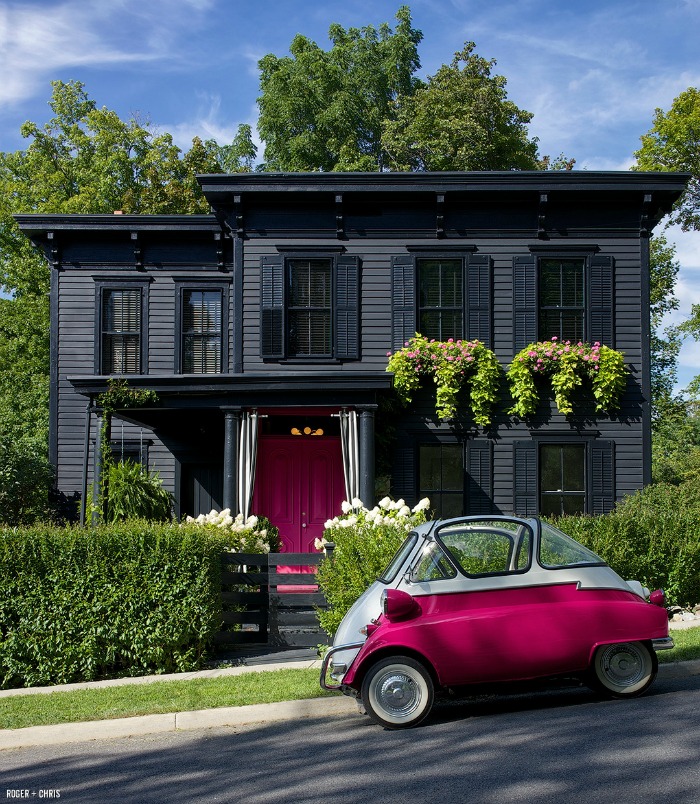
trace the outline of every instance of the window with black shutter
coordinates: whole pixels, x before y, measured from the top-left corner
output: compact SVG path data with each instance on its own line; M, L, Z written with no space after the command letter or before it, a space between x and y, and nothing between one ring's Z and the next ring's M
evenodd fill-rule
M398 255L392 258L392 328L391 349L396 351L418 332L427 338L443 341L454 339L478 340L492 348L492 262L488 255L471 253L468 246L441 254L436 250L415 246L410 249L419 253Z
M513 442L513 509L516 514L531 516L537 515L554 516L572 515L585 513L602 514L612 510L616 501L615 480L615 445L613 441L586 436L580 439L568 438L555 441L545 437Z
M357 257L341 254L328 255L312 253L282 254L262 257L261 263L261 355L266 360L296 359L301 360L358 360L360 355L359 306L360 278L359 261Z
M101 321L100 344L101 365L100 370L102 374L141 374L142 310L142 288L113 289L103 287L101 302Z
M536 340L548 340L555 336L561 341L600 343L615 349L614 336L614 261L610 255L584 254L585 250L572 249L575 253L566 253L566 249L548 248L542 253L544 247L538 246L531 254L518 256L513 259L513 349L515 354Z
M223 340L223 312L222 289L197 289L183 288L181 305L182 373L193 374L211 374L222 373Z

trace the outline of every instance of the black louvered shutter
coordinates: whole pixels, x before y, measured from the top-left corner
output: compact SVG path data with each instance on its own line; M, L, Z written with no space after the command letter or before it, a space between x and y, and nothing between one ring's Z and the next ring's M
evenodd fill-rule
M337 265L335 291L335 357L343 359L359 359L360 345L359 320L359 293L360 283L359 260L354 256L341 255L337 259Z
M467 442L467 498L465 502L465 510L469 515L488 514L493 513L493 476L492 443L486 440L475 440Z
M467 257L464 308L465 331L464 335L468 341L477 339L490 348L492 344L492 277L491 258L487 255L471 255Z
M537 442L531 441L515 441L513 445L513 509L515 514L526 516L533 516L538 514L538 465Z
M392 492L396 500L402 498L410 505L417 503L416 494L417 488L416 463L416 454L413 446L404 446L399 448L395 451L394 460L392 466Z
M392 257L392 351L396 351L404 346L404 343L414 336L416 332L416 291L415 260L410 254Z
M615 504L615 477L614 442L607 440L596 440L591 443L590 452L590 467L591 513L597 515L610 512Z
M515 354L531 343L537 341L538 302L537 281L537 259L535 255L524 255L513 258L513 346Z
M591 258L588 279L588 329L587 340L592 343L599 342L614 349L614 274L613 257L606 255L597 255Z
M280 255L262 257L261 264L261 353L263 358L281 358L285 357L284 328L284 258Z

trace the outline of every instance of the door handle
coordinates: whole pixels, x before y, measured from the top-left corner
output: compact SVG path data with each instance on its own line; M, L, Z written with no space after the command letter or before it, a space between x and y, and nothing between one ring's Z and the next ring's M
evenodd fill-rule
M306 523L302 523L302 528L306 528L307 526L307 524Z

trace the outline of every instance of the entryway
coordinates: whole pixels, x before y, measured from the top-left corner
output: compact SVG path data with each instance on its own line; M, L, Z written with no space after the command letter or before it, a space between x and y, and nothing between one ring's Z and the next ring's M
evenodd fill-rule
M283 552L298 553L316 552L314 542L322 536L325 521L341 513L341 504L345 496L344 476L340 436L304 434L300 429L300 435L259 435L255 489L251 511L265 515L279 529Z

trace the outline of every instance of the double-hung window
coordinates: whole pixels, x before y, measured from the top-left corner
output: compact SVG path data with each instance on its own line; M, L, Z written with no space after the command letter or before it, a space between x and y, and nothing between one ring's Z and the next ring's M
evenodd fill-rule
M97 372L105 375L120 374L142 374L144 367L144 327L145 309L144 298L145 290L143 286L114 287L106 286L98 286L98 325L99 339L97 363Z
M360 344L359 315L360 271L358 258L344 254L342 249L288 249L278 254L263 257L261 263L261 356L267 360L359 360Z
M585 482L586 444L541 444L539 448L539 489L540 497L539 512L546 516L558 516L583 514L586 510L586 486Z
M539 264L539 340L548 340L555 336L561 341L570 341L574 343L585 340L584 258L554 259L541 258Z
M436 517L445 518L459 516L464 513L464 491L465 483L464 460L464 449L462 444L437 443L439 444L421 444L419 448L419 496L429 498Z
M223 292L221 288L211 289L181 288L181 372L187 374L221 374L223 362Z
M612 441L598 438L592 435L553 439L545 434L539 437L515 441L513 445L513 459L514 489L513 510L516 514L531 516L539 514L556 517L560 516L586 513L599 515L611 511L616 501L615 445Z
M490 348L492 343L492 263L489 255L473 253L475 249L467 245L438 247L409 246L407 254L398 255L392 258L392 279L391 292L392 314L391 350L399 349L418 332L427 338L443 341L454 339L479 340Z
M462 338L464 330L463 320L464 316L464 272L462 259L418 259L419 308L419 333L430 339L446 341L450 338L456 340Z
M328 258L291 258L287 263L288 299L288 355L292 357L316 356L321 357L333 357L332 330L332 260Z
M518 352L533 342L557 337L560 341L601 343L614 348L615 276L612 256L598 254L595 247L589 248L552 244L532 246L530 254L514 257L513 262L513 352Z

